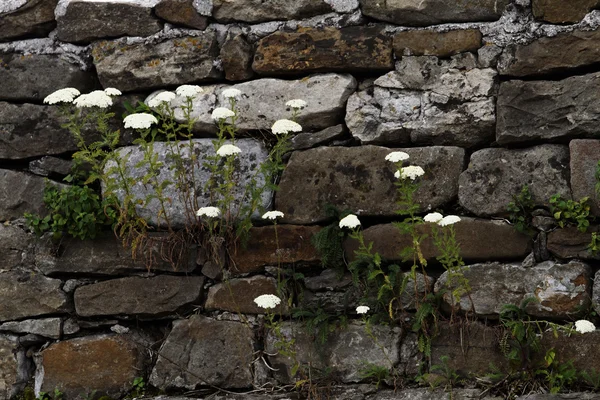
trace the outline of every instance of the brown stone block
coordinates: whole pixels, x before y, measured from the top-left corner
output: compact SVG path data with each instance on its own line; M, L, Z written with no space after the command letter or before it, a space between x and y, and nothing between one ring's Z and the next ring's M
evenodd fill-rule
M250 278L246 278L232 279L226 282L215 285L209 288L205 308L209 310L220 310L241 313L260 314L264 314L266 310L257 306L254 299L263 294L270 294L277 295L277 283L275 279L262 276L255 276ZM285 311L285 305L283 303L271 311L277 313L281 313Z
M442 57L448 57L452 55L464 52L474 52L481 47L482 33L477 29L468 29L464 30L457 30L446 32L439 32L428 30L417 30L400 32L395 35L393 39L393 46L395 55L399 58L404 55L412 55L416 56L427 55Z
M576 23L582 20L585 15L594 8L598 7L600 4L599 0L572 0L568 1L560 0L532 0L532 9L535 19L542 20L551 23L557 24L568 23Z
M203 30L207 27L207 17L200 15L194 7L193 4L193 0L162 0L154 9L157 16L171 23L194 29Z
M27 0L24 5L7 13L0 14L0 42L12 40L19 38L32 37L44 37L55 28L56 24L54 12L59 0Z

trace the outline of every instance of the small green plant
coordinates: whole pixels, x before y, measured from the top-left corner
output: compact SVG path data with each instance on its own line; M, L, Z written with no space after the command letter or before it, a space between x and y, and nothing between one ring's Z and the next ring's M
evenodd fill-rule
M513 197L513 201L508 204L507 209L509 212L509 219L514 225L519 232L528 233L532 233L533 229L531 225L531 213L533 210L535 205L532 200L532 196L528 186L524 184L519 194Z
M593 256L597 255L599 250L600 250L600 234L597 232L592 232L591 235L591 240L587 247L590 252Z
M135 377L132 383L132 388L130 394L131 397L135 398L144 396L146 390L146 386L145 381L143 377Z
M501 324L505 327L505 331L500 341L500 349L512 366L516 368L527 367L531 364L533 353L540 351L540 339L538 335L540 327L533 322L525 310L528 304L536 300L533 298L528 298L523 300L520 306L509 304L503 306L499 316Z
M321 307L320 306L315 309L295 309L292 313L292 317L301 319L308 333L315 336L317 343L321 345L325 344L330 334L337 329L347 326L347 316L343 314L330 314Z
M592 370L587 370L581 371L579 375L580 375L581 379L591 388L595 391L596 391L600 390L600 371L599 371L594 368L590 369Z
M57 388L55 388L53 393L49 393L40 391L37 400L62 400L64 395L62 391L61 391Z
M554 349L548 349L544 357L545 365L536 371L536 374L544 378L546 381L550 390L550 393L555 394L560 392L569 386L573 385L577 378L577 372L573 365L572 361L566 362L556 362L556 353Z
M341 271L345 266L343 244L346 236L346 232L338 226L338 220L348 214L346 213L340 213L334 206L328 205L324 209L328 217L334 218L334 222L324 227L311 238L311 242L319 254L323 268L333 268Z
M597 163L595 170L595 174L594 175L596 183L595 186L595 191L597 196L600 196L600 159Z
M392 375L390 369L384 366L379 365L371 363L364 363L363 367L359 370L359 374L361 379L370 381L375 383L376 387L379 388L380 384L390 379Z
M590 215L590 206L588 203L589 197L583 197L578 201L562 199L561 194L557 194L550 197L551 211L553 216L557 222L558 225L562 228L570 224L575 225L579 231L586 232L592 218Z
M429 381L432 387L437 387L443 384L445 389L449 389L452 390L458 384L462 382L462 380L460 376L454 368L449 364L450 357L446 355L440 357L440 364L433 364L430 369L430 375L437 375L435 378Z

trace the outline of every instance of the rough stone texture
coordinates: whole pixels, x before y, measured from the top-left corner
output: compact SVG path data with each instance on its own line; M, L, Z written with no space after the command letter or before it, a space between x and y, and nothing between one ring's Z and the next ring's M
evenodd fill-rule
M547 74L566 71L571 68L581 67L600 62L600 47L599 42L600 30L587 31L575 30L571 32L560 33L552 37L542 37L526 45L514 44L507 47L503 53L498 64L498 72L502 75L523 76Z
M326 128L340 123L343 119L346 102L355 89L357 84L355 79L351 75L331 73L314 75L298 80L287 80L267 78L254 80L234 85L229 87L240 90L243 94L236 104L238 116L236 126L240 131L257 130L269 130L275 121L289 116L291 110L286 110L285 102L292 99L303 99L308 103L298 117L297 122L302 126L304 131ZM204 88L204 92L193 100L193 109L191 117L196 119L195 130L209 132L216 132L215 124L211 117L212 110L217 107L230 107L229 100L222 97L221 92L228 87L220 86L209 86ZM179 122L184 121L183 112L178 111L175 116ZM179 106L183 103L183 99L178 98L173 101L173 106Z
M497 106L498 119L496 139L498 143L502 145L537 140L546 140L567 139L575 137L592 137L596 135L597 127L600 122L600 108L595 100L597 94L600 89L600 74L595 73L586 75L572 77L557 81L528 81L512 80L501 84L498 97Z
M402 56L409 55L419 56L424 55L429 56L448 57L452 55L464 52L475 52L481 47L482 35L478 29L466 29L462 30L454 30L446 32L438 32L431 30L423 30L405 31L397 33L393 38L393 43L394 53L398 58Z
M303 132L293 137L290 142L292 150L305 150L331 141L343 137L347 131L343 125L336 125L317 132Z
M213 8L212 15L218 22L225 23L236 21L241 21L251 23L256 23L275 20L282 20L301 19L331 12L332 8L324 0L299 0L291 2L284 0L238 0L234 1L228 0L212 0Z
M276 227L270 226L251 228L249 233L250 237L246 246L238 244L236 248L229 250L233 264L233 271L240 273L260 272L265 265L273 265L294 263L311 264L320 263L320 258L318 253L311 243L312 236L319 232L320 227L316 227L285 225L277 225Z
M169 220L172 227L181 227L188 223L193 223L197 222L196 212L185 205L176 186L177 181L175 171L170 168L175 162L171 156L172 151L166 142L155 142L153 151L158 155L157 162L163 163L157 178L160 183L167 181L172 183L163 188L163 195L171 200L165 204L166 216ZM244 196L246 188L258 167L267 157L268 153L263 143L254 139L238 139L235 144L243 151L236 159L236 164L233 178L237 185L233 192L235 199L231 209L235 212L241 204L250 201ZM134 179L137 183L131 187L131 193L137 199L145 201L148 195L156 192L151 184L144 185L141 180L148 172L149 166L144 163L144 152L139 146L121 147L118 151L121 158L126 158L125 165L125 175ZM211 139L194 139L193 143L196 160L193 177L195 185L197 203L199 207L213 206L209 192L203 190L210 177L210 170L201 164L206 161L206 157L214 154L214 147ZM153 199L148 203L137 207L138 214L144 218L152 225L166 225L165 215L161 214L161 205L158 199ZM181 150L181 154L186 170L186 176L192 177L189 146L186 144ZM266 190L261 197L263 207L268 208L271 201L272 191ZM259 173L256 177L256 185L264 185L264 176ZM125 194L123 190L119 190L116 195L121 200ZM113 167L115 163L111 162L106 165L107 170Z
M41 275L26 271L20 271L14 270L0 273L0 321L6 321L60 313L65 313L71 311L71 307L66 294L60 288L62 284L61 280L48 278Z
M221 47L220 53L220 57L225 74L226 80L234 81L249 80L254 74L251 65L254 52L253 47L246 41L242 35L228 35L227 39Z
M62 320L59 318L47 318L45 319L36 319L26 320L15 322L17 321L6 322L0 325L0 331L7 331L17 333L23 333L34 334L54 339L59 339L61 334Z
M588 232L581 232L575 227L567 227L554 230L548 233L547 242L546 244L549 251L555 256L561 259L583 259L600 260L600 254L592 254L588 247L591 242L591 232L595 232L597 228L593 229L588 229Z
M417 388L413 389L403 389L398 391L384 390L380 391L368 400L477 400L484 398L487 400L501 400L501 397L491 396L486 394L485 397L480 397L484 394L480 389L460 389L454 388L450 391L439 389L432 390L431 388Z
M597 165L600 160L600 140L573 140L569 142L570 156L570 165L571 177L570 182L573 198L578 200L584 197L590 197L588 203L591 207L591 213L597 216L600 215L600 199L595 189L597 182L595 177Z
M195 277L191 276L181 277L162 275L149 278L135 277L115 279L84 286L77 288L74 295L76 313L81 316L123 315L150 316L159 316L175 312L180 308L198 301L202 293L204 281L204 277Z
M397 192L395 187L394 166L384 158L392 149L375 146L363 146L361 147L321 147L300 152L294 152L282 176L277 194L275 208L285 214L284 221L288 223L308 224L326 219L325 206L331 204L342 210L347 209L362 216L395 216ZM435 209L456 197L458 176L464 167L464 150L456 147L434 147L398 149L410 154L410 164L420 166L427 172L420 179L421 184L414 197L423 211Z
M128 393L135 378L143 375L149 363L148 352L129 335L93 335L54 343L40 353L36 360L37 367L35 381L36 390L51 393L57 388L68 398L72 399L90 392L91 388L95 388L97 396L107 395L114 398L118 398Z
M122 40L96 42L92 46L92 54L100 81L104 87L115 87L123 91L139 90L192 83L196 83L219 78L221 74L216 68L215 63L219 50L214 32L205 32L198 35L172 39L166 39L158 43L152 44L139 43L128 44Z
M217 284L209 288L205 308L209 310L217 310L253 314L265 314L265 309L258 307L254 301L255 298L264 294L270 294L277 295L277 283L274 279L259 275L248 278L231 279L226 282ZM286 312L285 304L282 303L271 311L277 314Z
M489 220L461 217L461 221L453 225L457 241L460 247L460 255L466 262L481 262L489 260L513 260L525 258L532 251L532 241L530 237L517 231L512 225L500 220ZM400 253L404 248L412 246L412 238L407 234L402 234L398 228L391 224L383 224L369 227L363 231L363 236L366 243L373 242L373 252L378 252L382 258L389 260L400 260ZM433 242L431 224L424 223L416 228L418 233L428 235L421 243L421 250L424 258L430 261L440 255ZM356 240L348 238L345 244L346 258L352 257L353 251L358 249L358 244Z
M597 0L575 0L568 2L569 3L559 0L532 0L532 10L535 18L547 22L556 24L565 23L576 23L582 20L591 9L600 6L600 2Z
M468 167L460 176L458 196L461 206L478 216L502 215L507 213L506 206L513 200L513 196L518 195L524 185L528 185L534 204L549 207L549 198L555 194L559 194L564 198L571 199L571 194L569 188L569 151L567 146L546 144L529 148L512 150L497 148L490 148L477 151L472 154Z
M158 359L148 381L154 386L161 389L178 388L184 388L192 390L201 385L213 385L225 388L244 388L252 386L253 336L252 330L243 323L228 321L218 321L198 315L193 315L188 319L178 320L173 323L173 328L159 352Z
M44 178L13 170L0 169L0 221L10 220L22 217L25 212L40 214L44 210L43 195L43 191L45 184Z
M0 253L2 256L0 259L0 270L9 270L30 262L32 258L31 250L30 246L32 245L34 239L33 235L28 234L22 229L17 226L4 224L0 224Z
M487 326L477 321L452 323L439 323L437 334L432 338L431 353L431 365L442 364L440 360L442 356L448 356L448 366L464 377L483 376L492 372L491 365L502 371L509 371L508 361L500 350L499 338L501 337L497 328Z
M476 264L464 267L462 271L471 288L470 295L463 295L458 303L449 291L443 294L444 301L447 305L468 313L474 310L476 315L480 317L497 318L504 304L520 305L523 300L533 296L537 301L529 303L526 307L527 313L535 317L561 319L569 319L579 314L590 305L591 275L591 270L588 265L577 261L572 261L567 264L561 264L551 261L546 261L530 268L526 268L516 264L502 264L498 263ZM447 271L436 281L435 288L436 293L447 286Z
M59 0L26 0L24 5L14 10L4 13L0 13L0 42L29 37L44 37L56 27L54 11Z
M516 400L600 400L600 395L594 393L582 392L572 392L574 393L560 394L531 394L517 397Z
M152 14L152 6L143 6L143 3L127 3L115 1L102 1L98 2L82 1L71 1L66 4L66 8L57 19L57 35L58 39L65 42L88 43L97 39L125 36L139 36L143 37L153 35L162 29L160 22Z
M367 363L388 368L400 361L404 355L400 354L401 332L400 328L392 328L380 325L372 325L371 329L376 341L367 333L363 324L350 324L344 329L336 330L330 333L325 343L320 344L315 341L313 332L309 332L298 323L282 322L281 327L281 332L285 340L295 339L293 347L296 352L296 359L302 365L310 365L320 371L328 367L343 383L358 382L362 379L360 372ZM288 357L282 355L268 356L271 366L279 371L272 371L277 380L282 383L291 383L296 381L291 372L294 361ZM282 339L270 331L266 338L265 349L268 354L277 354L275 344Z
M576 333L568 334L561 332L555 338L551 331L545 332L541 342L542 350L538 356L540 363L543 362L543 358L546 349L554 349L556 354L555 362L559 365L572 362L575 369L581 372L585 371L589 373L593 373L598 370L597 362L596 364L592 355L596 353L597 349L600 344L600 331L596 331L583 334ZM598 400L600 396L597 392L594 397L557 397L551 399L591 399ZM537 399L543 399L538 397L531 397Z
M419 57L403 57L396 65L396 70L380 77L374 82L374 86L358 92L350 97L346 111L346 123L351 133L363 143L382 144L406 144L410 142L418 144L453 145L464 147L478 146L492 141L494 136L495 112L493 95L495 91L495 70L489 68L483 69L476 68L475 57L468 52L466 55L456 56L451 60L440 60L436 57L427 56Z
M73 162L53 156L46 156L29 162L29 171L37 175L61 179L70 173Z
M331 71L364 72L385 71L393 69L392 39L384 35L379 27L348 27L339 29L333 28L306 28L299 32L276 32L259 41L252 66L255 71L260 74L296 74Z
M180 25L193 29L204 30L207 25L207 17L200 15L193 5L193 0L163 0L155 6L154 11L157 16L173 24Z
M362 12L366 15L377 19L390 22L397 25L414 26L424 26L450 22L490 21L499 19L502 13L509 2L508 0L476 0L465 2L449 2L445 0L399 0L382 2L378 0L360 0Z
M83 93L98 88L98 83L93 73L89 71L82 71L79 65L69 61L66 57L55 55L8 53L0 54L0 79L3 83L0 87L0 100L19 101L33 101L40 102L48 95L59 89L67 87L75 87Z
M15 397L25 386L30 377L31 369L31 361L26 357L25 350L19 344L19 337L12 335L0 335L0 398L5 399L10 399Z

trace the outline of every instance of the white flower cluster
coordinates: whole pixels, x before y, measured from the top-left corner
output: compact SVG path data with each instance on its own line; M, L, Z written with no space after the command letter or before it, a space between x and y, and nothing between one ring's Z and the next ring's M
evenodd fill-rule
M266 309L270 309L274 308L281 303L281 299L275 295L271 294L264 294L255 298L254 301L258 306L259 307Z
M203 90L200 86L194 85L182 85L175 89L176 94L181 97L187 97L191 98L196 97L196 95L202 92L203 92Z
M216 121L225 119L231 117L235 116L235 113L231 110L227 108L221 107L219 107L214 109L211 115L212 119Z
M407 153L400 151L396 151L386 155L385 160L395 163L409 159L409 155Z
M460 222L460 217L453 215L449 215L445 217L441 214L437 212L433 212L435 213L430 213L425 216L424 219L425 222L435 223L441 226L446 226L451 225L455 223Z
M118 96L122 95L122 92L120 90L111 87L109 88L104 89L105 94L106 94L109 96Z
M216 207L209 206L207 207L203 207L199 209L195 214L199 217L205 216L209 218L217 218L221 215L221 211Z
M279 211L269 211L262 215L262 219L276 220L278 218L282 218L284 217L284 213Z
M238 98L240 97L242 93L240 90L233 88L229 88L222 91L224 92L221 93L223 97L228 99L233 98Z
M356 309L356 313L359 314L367 314L370 309L370 307L366 306L358 306Z
M45 97L43 101L46 104L69 103L72 103L75 98L80 95L79 89L71 88L64 88L56 91Z
M306 107L307 105L306 101L305 101L301 99L294 99L287 102L286 101L286 106L295 109L302 109Z
M240 148L234 145L230 144L224 144L217 150L216 154L222 157L225 157L241 153L242 151Z
M409 178L413 181L418 177L422 176L425 173L423 169L419 166L408 166L402 168L395 173L394 176L399 179L404 179Z
M125 128L141 129L147 129L153 124L157 124L158 122L157 118L151 114L147 113L134 113L136 114L131 114L124 118L123 122Z
M277 135L282 134L287 134L291 132L301 132L303 128L299 124L293 121L285 119L281 119L276 121L273 125L271 129L273 134Z
M353 229L359 227L361 224L359 220L356 215L350 214L340 220L339 225L340 228L346 228Z
M575 327L576 331L583 334L584 333L594 332L596 330L595 326L592 322L585 320L579 320L575 322Z
M148 106L152 108L157 107L162 103L169 103L176 98L176 94L173 92L167 91L163 91L158 94L148 101Z
M107 108L113 104L111 97L102 90L95 90L90 93L81 95L74 100L73 103L76 107L80 108L87 107L92 107Z

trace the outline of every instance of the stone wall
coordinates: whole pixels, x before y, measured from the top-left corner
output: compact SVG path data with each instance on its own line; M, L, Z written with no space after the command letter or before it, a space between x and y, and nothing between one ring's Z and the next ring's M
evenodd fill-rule
M569 200L590 197L594 216L600 213L594 175L600 148L596 135L600 118L600 14L597 1L527 0L416 1L342 0L135 0L129 1L4 0L0 5L0 221L0 399L15 396L29 383L39 393L60 389L68 399L92 393L118 397L126 394L137 376L160 391L206 396L217 388L237 393L294 383L291 359L276 354L276 338L264 329L264 316L252 300L260 294L277 293L278 259L304 273L305 307L320 305L332 313L347 314L350 322L320 345L283 306L281 333L295 340L298 358L316 371L328 369L338 385L321 394L341 399L443 398L417 389L392 392L364 384L360 371L365 361L387 367L389 363L413 378L425 361L410 327L374 326L369 334L354 310L358 303L350 278L322 268L309 238L330 222L325 211L328 204L356 213L362 219L364 236L386 260L396 260L410 241L396 229L394 170L383 158L394 149L403 150L426 171L415 197L422 215L433 210L461 215L456 231L472 292L455 305L447 295L443 301L471 315L468 323L442 323L432 345L432 365L449 354L451 366L465 376L489 373L490 360L497 366L507 365L499 349L498 316L502 306L535 297L526 310L534 318L568 322L599 310L598 255L586 248L596 225L583 234L570 225L559 229L549 211L549 198L556 193ZM248 135L248 148L261 155L260 133L285 114L285 101L298 97L309 103L298 118L305 131L297 135L277 193L264 203L285 213L276 238L273 226L253 227L249 246L234 254L235 267L225 275L204 267L194 252L176 271L158 262L150 272L109 234L92 241L38 239L24 226L23 213L43 211L44 177L59 181L67 174L76 144L64 128L56 106L43 105L43 98L57 89L72 86L84 92L113 86L124 92L114 110L121 116L124 101L144 100L157 89L172 89L182 84L200 84L205 90L193 103L197 138L214 136L213 108L227 104L219 93L228 86L241 90L239 128ZM597 332L575 337L544 338L563 361L573 360L579 370L591 370L599 351L600 337ZM507 204L528 184L535 207L533 236L518 232L507 220ZM422 247L438 291L448 277L435 263L436 249L428 238ZM478 391L468 389L454 395L474 399ZM346 241L346 257L350 259L357 244ZM267 398L258 392L242 399Z

